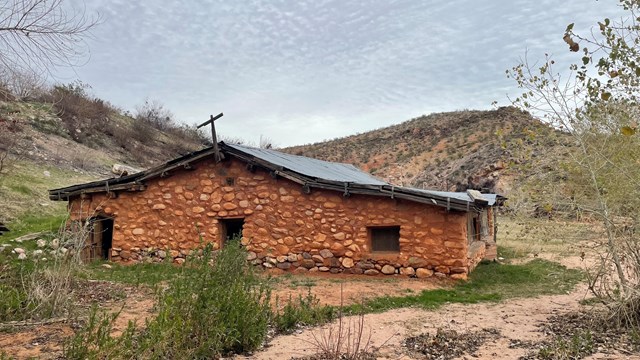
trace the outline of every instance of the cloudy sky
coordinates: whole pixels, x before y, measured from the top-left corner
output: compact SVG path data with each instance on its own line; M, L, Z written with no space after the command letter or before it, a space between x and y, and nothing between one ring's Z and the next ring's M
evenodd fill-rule
M546 52L567 60L572 59L561 37L567 24L575 21L577 31L589 29L597 20L619 14L616 1L572 0L487 0L481 1L383 0L227 0L191 1L71 0L73 6L101 14L103 20L88 41L92 56L84 66L60 70L57 81L68 82L77 78L91 85L95 95L131 111L147 97L161 102L181 120L191 124L206 120L210 114L226 113L217 123L217 130L225 135L257 142L261 135L271 138L277 146L284 146L315 142L395 124L422 114L465 109L489 109L493 100L503 105L508 103L506 94L516 94L517 90L505 76L505 70L516 64L526 51L530 60L540 59Z

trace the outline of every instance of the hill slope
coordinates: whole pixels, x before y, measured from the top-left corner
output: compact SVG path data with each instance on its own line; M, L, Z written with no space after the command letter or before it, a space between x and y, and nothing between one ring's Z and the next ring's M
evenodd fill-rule
M393 126L334 140L284 149L289 153L333 161L351 163L379 177L396 184L444 190L461 190L472 188L508 193L515 174L506 169L509 164L523 162L523 155L519 152L528 144L527 150L534 158L544 151L557 152L557 136L564 135L551 129L528 114L512 107L504 107L496 110L486 111L463 111L433 114L413 119Z
M39 99L35 101L15 101L8 99L0 102L0 165L0 222L11 223L23 218L57 216L65 212L65 203L51 203L48 199L47 189L114 176L110 171L115 162L141 168L146 168L203 147L205 140L191 129L174 123L164 124L161 128L127 115L98 99L91 98L83 94L73 94L62 99ZM8 158L1 161L6 153Z

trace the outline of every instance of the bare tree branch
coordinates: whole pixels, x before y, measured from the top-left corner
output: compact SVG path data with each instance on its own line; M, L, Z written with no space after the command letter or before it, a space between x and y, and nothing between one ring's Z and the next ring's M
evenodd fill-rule
M99 16L88 17L84 10L69 12L63 0L10 0L0 6L0 65L7 69L24 73L51 73L54 67L79 65L89 53L87 45L84 40L89 34L90 30L98 24L100 20Z

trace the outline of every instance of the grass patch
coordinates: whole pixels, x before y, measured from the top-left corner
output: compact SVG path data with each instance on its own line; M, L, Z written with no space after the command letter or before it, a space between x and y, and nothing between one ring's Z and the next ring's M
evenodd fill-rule
M10 189L15 192L28 196L33 194L33 192L31 188L25 185L21 184L16 184L18 185L13 185L9 186Z
M173 265L171 262L151 263L139 263L128 265L124 265L116 263L109 263L105 261L96 261L86 266L85 273L79 275L88 279L97 280L103 280L116 282L135 285L148 285L152 286L164 281L170 281L178 276L183 272L188 272L190 268ZM106 268L102 266L108 263L112 268Z
M559 264L540 259L536 259L525 264L516 265L492 263L484 263L479 265L470 276L469 282L459 283L450 289L426 290L417 295L398 297L385 296L373 299L361 304L352 305L346 308L347 312L353 313L370 312L380 312L391 309L416 306L430 309L434 309L448 303L457 303L470 304L482 302L495 302L514 297L531 297L541 295L563 294L569 291L584 277L580 271L567 268Z
M67 213L56 213L58 214L40 215L27 215L6 225L10 228L10 232L0 236L0 243L8 241L30 233L39 232L57 233L59 229L65 222L67 217Z
M527 253L521 249L505 246L498 246L498 248L497 253L498 257L506 259L506 260L523 258L527 256Z

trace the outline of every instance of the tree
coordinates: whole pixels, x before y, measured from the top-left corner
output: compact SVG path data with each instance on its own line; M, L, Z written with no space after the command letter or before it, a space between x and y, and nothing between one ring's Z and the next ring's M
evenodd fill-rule
M99 17L87 17L83 11L68 12L63 0L10 0L0 5L0 63L6 69L23 73L33 72L38 74L49 73L54 67L75 65L88 52L84 39L92 28L99 23Z
M627 13L628 17L617 21L602 19L588 37L574 32L572 23L566 29L562 39L569 45L569 51L579 54L580 59L568 67L568 74L556 71L556 62L547 54L542 65L532 65L525 59L506 73L525 91L513 101L515 105L542 117L547 123L569 135L570 160L568 164L561 164L569 174L563 195L583 213L598 221L597 231L600 236L594 247L599 258L589 272L589 287L601 299L611 300L624 319L632 319L636 325L640 319L637 309L629 311L631 305L636 306L640 300L640 197L640 140L637 130L640 108L637 101L640 94L640 26L637 22L640 0L620 0L620 5Z

